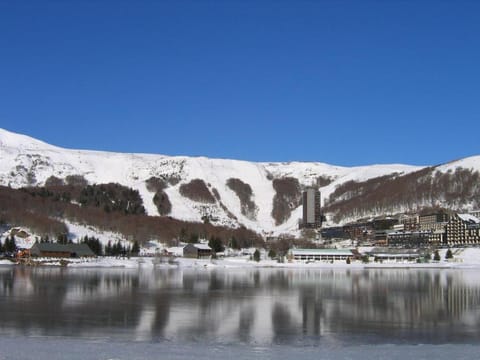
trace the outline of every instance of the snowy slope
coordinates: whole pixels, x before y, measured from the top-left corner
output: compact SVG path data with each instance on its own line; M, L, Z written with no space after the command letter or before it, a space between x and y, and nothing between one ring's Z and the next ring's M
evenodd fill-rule
M480 171L480 156L473 156L471 157L470 157L454 161L436 167L436 170L441 171L439 172L445 173L449 171L455 171L455 169L460 167L464 169L467 169L475 171Z
M293 177L297 178L302 186L308 186L315 183L318 177L330 178L332 182L320 189L325 200L337 186L351 180L359 181L394 173L403 174L421 169L422 167L403 165L379 165L355 167L342 167L319 163L292 162L288 163L260 163L199 157L174 157L161 155L117 153L66 149L53 146L32 138L0 129L0 184L17 188L30 185L43 185L51 175L63 179L70 175L82 175L90 184L115 182L138 190L143 199L148 215L159 215L153 200L154 193L147 191L145 181L151 177L178 176L181 182L164 190L173 206L170 216L183 220L202 221L202 216L207 215L214 219L213 223L235 227L242 225L259 232L275 234L296 231L298 220L301 216L301 208L294 209L290 218L284 224L277 226L271 215L273 198L275 194L272 184L272 178ZM180 194L179 189L181 185L189 182L194 179L202 179L208 186L210 190L216 189L224 206L235 216L236 220L229 217L218 201L214 204L204 204L189 200ZM257 217L252 220L241 214L240 199L225 183L231 178L236 178L251 186L253 193L253 200L258 208ZM473 157L445 165L443 171L460 166L480 169L480 157Z

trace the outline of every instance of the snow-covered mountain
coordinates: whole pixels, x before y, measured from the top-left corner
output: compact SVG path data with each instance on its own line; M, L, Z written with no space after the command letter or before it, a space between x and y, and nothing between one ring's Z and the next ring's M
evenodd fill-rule
M233 227L244 226L263 234L294 233L297 229L302 212L299 200L300 191L303 187L318 183L324 201L341 185L350 182L360 183L383 176L399 177L425 169L421 167L396 164L353 167L342 167L319 163L292 162L288 163L258 163L234 160L212 159L201 157L180 157L146 154L130 154L66 149L50 145L30 137L0 129L0 185L16 188L35 185L42 186L51 178L65 179L69 176L83 176L90 184L117 183L139 191L148 215L159 215L159 209L154 200L157 190L170 204L165 214L177 219L200 222L208 218L211 223ZM480 155L439 166L438 171L446 173L460 167L480 171ZM273 217L276 195L279 202L283 201L288 211L278 218ZM154 190L146 183L151 178L162 179L161 189ZM206 197L192 195L192 191L211 195ZM281 185L289 190L289 195L282 194ZM286 178L292 180L283 184L277 181Z

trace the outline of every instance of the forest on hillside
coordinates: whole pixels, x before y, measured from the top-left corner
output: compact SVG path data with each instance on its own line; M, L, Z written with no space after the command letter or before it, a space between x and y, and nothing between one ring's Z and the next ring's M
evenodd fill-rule
M26 226L37 235L55 237L63 236L69 231L63 220L85 225L89 225L101 230L114 232L122 234L129 239L134 239L141 243L154 239L173 245L177 240L184 241L201 238L219 238L225 243L235 238L239 246L263 243L262 237L252 231L245 228L232 229L213 225L209 223L198 223L182 221L166 216L147 216L143 207L142 200L137 191L117 184L84 185L48 184L51 186L16 189L0 186L0 224L8 224L12 226Z
M404 175L394 174L375 178L362 182L349 181L337 187L326 202L323 211L332 214L335 222L341 222L344 218L355 219L374 215L391 214L402 212L418 212L425 208L444 208L459 211L466 207L480 208L480 172L459 167L454 171L442 172L430 167Z

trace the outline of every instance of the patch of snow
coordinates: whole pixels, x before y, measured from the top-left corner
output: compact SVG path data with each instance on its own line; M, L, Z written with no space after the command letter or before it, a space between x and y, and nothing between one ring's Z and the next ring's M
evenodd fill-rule
M458 217L462 220L466 222L478 224L480 223L480 219L472 215L468 214L458 214Z

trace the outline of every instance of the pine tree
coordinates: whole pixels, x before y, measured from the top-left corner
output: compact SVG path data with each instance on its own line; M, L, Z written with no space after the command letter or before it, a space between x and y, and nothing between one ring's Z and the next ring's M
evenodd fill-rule
M102 245L99 239L97 238L96 237L94 245L95 243L96 252L95 252L97 256L103 256Z
M195 233L191 233L189 238L188 241L190 243L198 243L199 239L199 235Z
M61 244L66 244L68 243L68 239L67 234L59 234L57 238L57 242Z
M181 242L185 242L187 238L187 232L185 228L181 228L179 236L179 241Z
M272 249L270 249L268 254L268 258L269 256L272 260L273 259L276 257L276 252Z
M103 256L102 246L99 239L92 236L93 237L84 236L81 241L81 243L83 243L87 244L94 254L98 256Z
M451 259L453 258L453 254L451 250L452 249L448 249L445 256L445 259Z
M258 249L256 249L253 255L253 260L257 262L261 261L260 260L260 253Z
M240 247L237 240L233 235L230 242L230 247L234 249L240 249Z
M438 250L436 250L434 254L434 261L439 261L441 260L440 255Z
M138 256L139 252L140 252L140 248L139 244L137 240L135 240L131 249L131 252L133 256Z
M9 239L8 237L5 241L4 248L5 252L15 253L17 249L16 244L15 238L12 234Z
M213 235L210 239L208 244L212 249L215 253L224 251L224 249L222 241L219 237L214 237Z
M107 245L105 249L105 255L108 256L113 256L113 250L111 241L108 241Z

